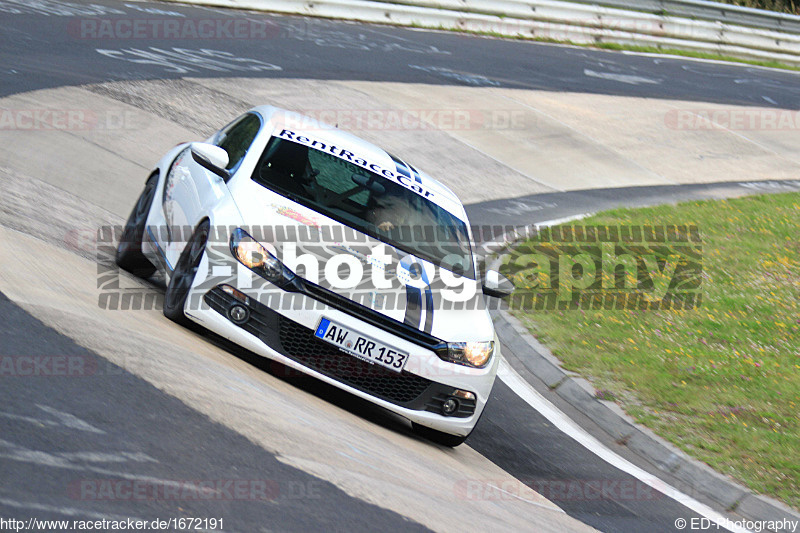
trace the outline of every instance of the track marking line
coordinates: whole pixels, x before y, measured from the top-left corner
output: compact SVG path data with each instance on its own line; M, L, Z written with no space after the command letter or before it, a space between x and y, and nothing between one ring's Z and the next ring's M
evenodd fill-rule
M579 426L544 397L529 384L502 358L496 375L522 399L541 414L557 428L601 459L617 469L626 473L714 523L720 528L729 530L735 533L747 533L748 530L734 525L720 513L669 485L659 478L638 467L609 449ZM729 529L726 525L734 526Z

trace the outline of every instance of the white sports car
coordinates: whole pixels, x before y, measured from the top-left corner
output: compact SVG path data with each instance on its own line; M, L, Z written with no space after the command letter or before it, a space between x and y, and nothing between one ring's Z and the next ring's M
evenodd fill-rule
M500 347L483 296L503 297L514 289L496 271L488 271L481 284L471 232L463 205L450 189L392 155L352 135L304 116L269 106L259 106L233 121L205 142L182 144L169 151L151 174L122 232L116 256L119 267L144 278L162 270L167 282L163 314L182 325L205 327L245 348L364 398L408 419L417 433L435 442L453 447L463 442L475 426L490 395L500 357Z

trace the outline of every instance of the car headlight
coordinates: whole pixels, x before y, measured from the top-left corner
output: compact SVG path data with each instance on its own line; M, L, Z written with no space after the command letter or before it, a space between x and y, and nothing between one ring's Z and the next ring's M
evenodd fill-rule
M248 268L274 284L282 285L291 281L295 275L287 268L273 255L241 228L237 228L232 234L230 242L231 251L236 259Z
M452 362L478 368L485 367L494 351L494 341L487 341L485 342L456 342L447 344L448 350L448 359Z

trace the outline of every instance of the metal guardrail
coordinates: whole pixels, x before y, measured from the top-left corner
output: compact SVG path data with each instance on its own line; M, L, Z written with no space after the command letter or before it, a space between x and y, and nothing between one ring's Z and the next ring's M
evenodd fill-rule
M745 26L800 34L800 16L751 8L716 2L699 0L570 0L577 2L638 11L688 18L697 20L716 21Z
M686 18L696 20L719 22L763 29L800 34L800 16L703 0L565 0L569 2L593 6L607 7L657 15ZM422 6L501 16L509 16L527 18L536 13L540 2L528 0L433 0L429 1L409 0L375 0L382 3Z
M193 3L379 23L447 29L583 44L615 43L664 49L679 49L765 61L777 61L800 67L800 31L795 32L756 27L717 20L700 20L693 18L602 6L586 3L591 0L282 0L172 0ZM722 6L731 12L756 11L778 24L786 25L786 19L800 24L800 17L759 11L700 0L641 0L645 2L668 2L685 6L694 5ZM604 2L631 2L639 0L597 0Z
M800 34L800 16L783 13L702 0L565 0L569 2L593 6L608 7L651 14L733 24L755 28ZM433 0L429 1L409 0L375 0L382 3L432 7L440 9L450 9L472 13L482 13L490 15L528 18L535 14L541 2L528 0Z

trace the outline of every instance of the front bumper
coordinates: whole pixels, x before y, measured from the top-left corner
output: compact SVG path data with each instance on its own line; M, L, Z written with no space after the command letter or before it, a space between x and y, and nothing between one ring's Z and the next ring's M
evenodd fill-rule
M470 369L442 361L431 350L399 338L390 339L392 343L410 353L405 371L399 373L368 363L343 352L336 347L315 337L313 329L321 316L337 320L362 332L386 339L388 333L339 310L325 306L305 295L295 295L307 304L277 311L251 297L241 301L217 286L209 290L195 288L187 301L194 302L186 315L209 329L258 354L277 361L366 399L421 425L456 435L467 435L477 422L484 407L493 383L499 356L499 347L489 367L482 369ZM476 400L458 398L458 409L449 415L443 414L443 403L453 397L456 390L474 392ZM233 321L229 310L236 304L245 306L248 311L247 321Z
M343 352L334 346L315 337L314 331L251 299L246 302L239 301L218 286L204 295L204 301L216 312L230 319L230 309L238 304L248 308L249 319L238 326L255 336L271 349L307 367L354 388L391 403L410 409L441 413L444 401L455 393L454 388L405 371L398 373L361 360ZM451 416L469 418L475 411L475 400L458 399L460 407Z

